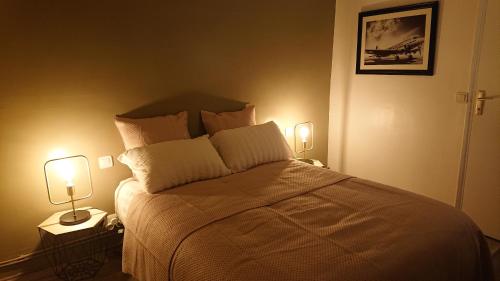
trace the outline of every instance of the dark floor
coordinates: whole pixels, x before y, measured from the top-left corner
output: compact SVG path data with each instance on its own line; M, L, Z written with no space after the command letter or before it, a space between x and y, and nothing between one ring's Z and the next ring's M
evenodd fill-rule
M120 252L116 251L108 255L108 259L106 263L93 280L100 281L136 281L131 277L121 272L121 257ZM50 269L47 269L16 277L16 275L6 279L0 278L0 281L59 281L59 279L55 277ZM495 271L496 280L500 281L500 242L488 238L488 242L492 254Z
M103 281L137 281L128 275L121 272L121 256L119 252L112 252L107 255L107 261L100 270L96 277L88 280ZM56 277L53 272L50 268L26 274L17 276L13 276L6 278L0 278L0 281L62 281Z

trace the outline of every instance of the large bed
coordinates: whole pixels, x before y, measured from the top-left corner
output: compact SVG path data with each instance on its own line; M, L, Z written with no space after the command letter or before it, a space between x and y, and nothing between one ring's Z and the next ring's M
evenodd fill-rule
M289 160L267 161L208 179L177 185L168 189L145 190L137 175L121 182L115 193L116 212L125 227L122 270L141 281L269 280L414 281L460 280L465 281L493 281L490 255L484 236L474 223L461 211L437 201L392 187L346 175L288 158ZM254 145L249 136L255 136L255 132L245 137L240 136L236 149L243 143L255 148L248 158L263 159L259 148L275 145L265 133L265 145ZM200 109L214 103L220 107L215 110L225 109L221 102L211 103L197 97L198 105L189 111L190 116L196 116ZM226 152L217 147L217 134L210 139L229 168L227 157L242 154L238 151ZM180 162L171 164L164 172L187 166L180 151L172 151ZM192 132L201 126L198 116L188 122L192 137L205 132ZM142 115L152 109L142 109L132 114ZM232 108L241 108L241 104L231 103ZM276 151L271 149L271 154L276 156ZM176 106L166 102L174 110Z
M341 280L492 280L489 264L489 252L483 236L473 222L460 211L439 202L398 189L341 174L294 160L265 164L244 172L220 178L192 183L156 194L138 191L135 180L124 181L117 190L117 210L127 210L118 214L125 225L123 253L123 270L140 280Z

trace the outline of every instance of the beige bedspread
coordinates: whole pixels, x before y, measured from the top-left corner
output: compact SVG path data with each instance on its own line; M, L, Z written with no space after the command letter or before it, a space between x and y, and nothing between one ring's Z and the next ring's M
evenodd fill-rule
M127 217L123 253L123 270L140 280L197 280L322 280L363 281L376 280L389 281L460 280L467 281L492 280L489 252L481 232L462 212L439 202L394 188L347 176L296 161L283 161L260 166L245 172L217 179L190 184L155 194L140 193L132 200Z

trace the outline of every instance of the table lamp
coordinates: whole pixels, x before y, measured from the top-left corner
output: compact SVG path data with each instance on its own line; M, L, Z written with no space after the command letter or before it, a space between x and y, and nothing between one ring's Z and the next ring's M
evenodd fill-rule
M65 225L74 225L82 223L90 219L91 215L89 211L85 210L75 210L75 201L82 200L91 197L93 192L92 183L88 159L82 155L74 155L76 156L71 156L53 159L47 161L44 166L44 171L47 190L50 203L57 205L71 203L72 209L71 211L67 212L60 216L60 224ZM75 177L76 173L74 165L75 160L83 160L85 168L79 170L83 170L87 175L90 188L90 192L84 196L75 198ZM59 201L54 200L53 195L51 191L55 188L54 184L57 179L52 178L53 172L54 168L60 178L64 180L66 187L66 192L69 197L69 200Z
M295 152L299 154L302 153L302 159L298 159L305 162L313 162L306 159L306 151L312 150L313 146L313 123L309 121L308 122L300 123L295 125L294 133L295 139Z

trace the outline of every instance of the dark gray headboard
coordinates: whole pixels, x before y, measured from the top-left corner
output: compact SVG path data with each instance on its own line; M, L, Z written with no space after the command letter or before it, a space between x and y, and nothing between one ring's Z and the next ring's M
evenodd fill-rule
M171 97L142 106L125 113L119 115L120 117L133 118L144 118L177 113L184 110L188 111L189 118L188 121L188 126L191 137L196 137L207 133L202 123L201 118L200 111L205 110L213 112L236 111L243 109L248 102L237 101L215 96L201 94L189 93Z

